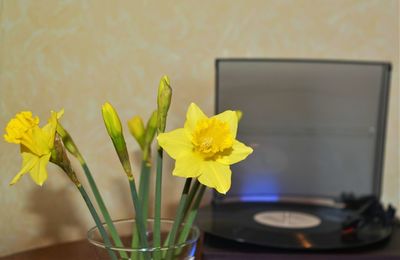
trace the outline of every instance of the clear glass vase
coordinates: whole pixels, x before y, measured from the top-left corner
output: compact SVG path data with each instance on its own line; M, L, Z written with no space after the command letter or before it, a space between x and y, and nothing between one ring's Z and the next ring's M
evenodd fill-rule
M153 245L153 233L154 219L147 219L147 233L146 231L148 246L147 248L131 248L131 242L134 236L133 233L136 226L134 219L126 219L113 221L115 227L121 239L124 246L120 247L113 246L109 248L105 246L104 242L97 227L93 227L88 231L87 236L90 243L95 246L96 255L98 260L111 259L109 252L114 252L118 259L142 260L163 259L184 260L195 259L196 248L200 233L198 228L195 226L192 227L187 238L183 243L177 244L171 247L163 246L170 230L171 230L173 224L173 220L161 220L161 248L155 248ZM103 225L108 232L107 224L103 224ZM111 235L110 240L112 241Z

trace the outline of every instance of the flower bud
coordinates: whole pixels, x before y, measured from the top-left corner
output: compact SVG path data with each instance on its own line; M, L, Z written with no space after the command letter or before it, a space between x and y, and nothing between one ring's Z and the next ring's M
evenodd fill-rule
M155 134L157 130L157 120L158 114L157 110L155 111L153 111L147 123L146 128L145 138L144 138L146 147L147 146L150 146L155 136Z
M138 143L142 150L144 149L145 145L145 130L142 118L139 116L133 116L128 122L128 127L132 135Z
M102 113L104 122L108 133L111 138L116 151L122 165L126 174L127 174L128 178L133 178L129 157L125 141L122 130L122 126L118 115L114 108L107 102L102 107Z
M113 109L112 105L107 102L102 106L102 114L105 125L108 132L111 138L117 138L122 135L122 126L118 115L114 108Z
M144 139L145 145L145 149L142 151L144 151L143 156L144 161L148 161L146 162L150 165L151 145L157 131L157 122L158 114L157 109L155 112L154 110L148 121L146 126L145 141Z
M165 131L167 114L170 106L172 93L172 89L171 89L169 80L167 76L163 76L161 80L159 85L157 102L158 108L158 114L157 121L158 119L157 127L159 132L161 133Z

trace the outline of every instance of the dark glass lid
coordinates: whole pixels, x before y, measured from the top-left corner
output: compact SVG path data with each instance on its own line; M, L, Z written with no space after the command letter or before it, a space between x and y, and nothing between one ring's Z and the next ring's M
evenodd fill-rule
M248 159L233 166L232 188L224 199L253 200L276 200L284 196L321 197L335 198L344 192L351 192L357 195L375 194L379 197L381 184L387 100L390 71L390 64L374 62L357 62L286 60L217 59L216 74L216 109L218 113L227 109L237 109L244 112L238 131L238 139L253 147L254 153Z

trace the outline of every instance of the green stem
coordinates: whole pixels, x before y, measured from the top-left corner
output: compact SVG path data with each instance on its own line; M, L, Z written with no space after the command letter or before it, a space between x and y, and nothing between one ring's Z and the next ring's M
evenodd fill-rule
M94 196L101 212L107 225L110 232L110 234L114 242L117 247L124 247L123 243L122 242L114 225L110 215L106 207L101 195L89 169L85 161L82 156L78 156L78 159L81 164ZM119 252L121 256L121 257L127 259L129 258L126 252L121 251Z
M189 193L189 194L186 205L185 204L184 215L184 220L188 214L190 207L197 192L200 186L200 182L196 179L195 183L193 184Z
M139 191L139 199L141 200L143 211L143 216L144 220L146 220L148 216L149 198L149 194L150 174L151 166L149 161L145 160L142 161L142 166L140 178Z
M139 234L138 230L137 225L135 222L132 226L132 233L131 248L134 249L138 249L139 247ZM137 259L139 258L139 254L138 251L134 250L131 254L131 259Z
M205 190L206 186L202 185L201 185L200 189L193 204L193 206L186 218L184 226L182 231L179 236L178 240L178 244L185 242L189 234L191 228L196 217L200 203L203 197Z
M186 206L187 202L188 195L192 178L187 178L183 189L180 201L172 228L170 232L170 237L168 245L169 248L173 246L175 242L177 232L184 216L184 210ZM174 250L168 250L167 255L167 259L171 259L173 251Z
M116 260L118 259L115 253L109 249L113 246L112 245L111 242L103 225L102 224L100 219L88 195L82 185L78 185L77 187L81 194L88 207L90 212L103 239L107 250L111 258L111 259Z
M143 220L146 224L146 222L148 215L149 186L150 178L150 169L151 171L150 162L149 163L148 160L143 159L142 162L140 178L139 189L139 199L141 203L142 207L143 216ZM139 246L139 234L136 225L133 225L132 228L133 229L132 234L133 234L131 243L131 247L134 248L138 248ZM135 259L138 257L136 253L136 258L133 254L131 259Z
M92 191L97 203L106 223L110 232L112 238L114 242L117 247L123 247L123 244L116 230L109 213L107 209L100 193L90 171L85 161L78 148L74 142L71 136L59 122L57 125L57 132L62 138L64 145L71 154L77 158L81 165L83 169ZM127 254L124 252L120 252L122 258L128 258Z
M155 199L154 222L154 229L153 227L154 232L153 236L154 246L156 248L160 248L161 246L161 203L162 181L162 176L163 154L163 150L160 146L157 151L157 163L156 176ZM155 251L154 254L154 259L156 260L160 259L161 255L160 256L160 251Z
M129 182L132 199L134 206L136 215L136 219L137 227L139 235L141 247L144 248L148 248L147 238L146 233L146 228L145 224L143 220L142 209L141 204L139 200L136 188L134 179L133 178L131 179L130 177ZM149 260L149 257L146 253L145 258Z
M194 196L196 195L200 185L200 182L196 179L195 183L192 186L190 190L184 210L184 215L183 219L186 219L189 213L190 205L192 204ZM170 232L163 244L164 247L167 247L169 243L170 237Z

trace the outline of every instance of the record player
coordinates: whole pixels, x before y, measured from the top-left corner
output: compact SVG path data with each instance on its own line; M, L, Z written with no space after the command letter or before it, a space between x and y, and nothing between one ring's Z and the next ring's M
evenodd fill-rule
M371 247L389 239L394 229L395 209L389 205L383 206L380 201L383 166L386 122L391 65L385 62L370 62L314 60L248 59L217 59L216 64L216 113L229 109L240 109L243 113L238 132L238 139L253 147L254 153L246 160L232 167L232 187L225 197L215 193L211 205L201 209L198 218L198 225L206 234L206 241L219 239L219 244L231 244L236 249L242 245L258 248L277 250L291 250L304 252L348 250Z

